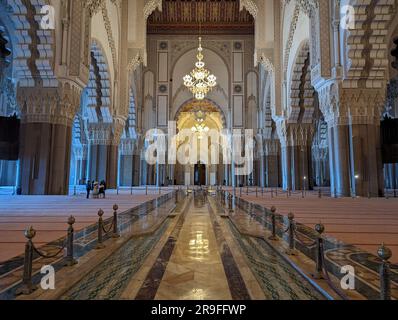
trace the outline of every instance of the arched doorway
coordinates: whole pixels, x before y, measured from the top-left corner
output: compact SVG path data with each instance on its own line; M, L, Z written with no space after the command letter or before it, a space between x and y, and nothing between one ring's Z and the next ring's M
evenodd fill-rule
M184 104L179 110L176 116L177 128L178 133L183 130L192 133L192 145L197 146L197 159L184 165L176 162L174 179L177 184L184 185L217 185L222 184L225 179L227 166L223 164L222 148L219 148L220 141L215 141L209 137L209 132L216 132L220 134L222 130L226 127L225 117L222 111L213 101L209 100L199 101L193 100ZM185 140L182 139L177 142L177 153L184 147Z

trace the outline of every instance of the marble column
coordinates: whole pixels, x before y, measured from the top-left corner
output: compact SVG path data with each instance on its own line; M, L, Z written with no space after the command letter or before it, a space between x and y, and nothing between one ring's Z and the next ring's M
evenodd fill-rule
M117 187L118 153L118 145L109 145L91 144L89 147L90 151L89 155L88 172L88 179L93 180L100 182L105 179L108 189L114 189Z
M278 155L268 155L267 158L267 168L268 182L267 187L275 188L278 187L279 183L279 159Z
M338 125L333 128L333 137L334 144L333 148L334 162L334 188L337 197L347 197L351 195L350 172L352 169L350 161L349 136L349 127L346 125Z
M330 180L331 196L333 197L337 197L337 186L335 177L336 173L335 162L335 157L334 144L335 146L334 139L334 129L329 124L328 129L328 140L329 158L329 162Z
M133 166L133 156L131 155L121 155L120 158L119 178L120 180L119 182L120 186L128 187L132 186Z
M115 189L117 188L118 168L118 155L119 157L118 145L110 145L106 147L107 155L106 177L107 188L110 189Z
M23 195L64 195L68 194L69 188L69 174L71 150L71 127L67 125L47 123L29 123L21 123L20 136L20 165L21 185L19 186Z
M384 187L383 182L380 181L380 176L382 176L382 165L380 157L379 159L380 149L380 128L381 127L369 124L355 124L351 126L352 148L353 161L354 187L354 191L357 196L368 197L366 196L376 197L384 195Z
M141 156L139 155L133 155L132 158L132 185L135 186L139 186L140 184L140 180L141 162Z
M16 182L17 168L17 161L1 160L0 161L0 186L15 186Z
M293 185L292 184L292 148L294 147L288 146L283 146L282 149L282 160L283 188L286 190L292 190Z

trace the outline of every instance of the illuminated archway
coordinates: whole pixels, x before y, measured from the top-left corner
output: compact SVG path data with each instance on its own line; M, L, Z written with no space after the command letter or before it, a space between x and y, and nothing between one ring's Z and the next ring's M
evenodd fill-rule
M193 139L197 139L198 157L196 163L191 163L187 165L176 164L174 172L174 179L177 184L191 185L194 184L218 185L223 183L225 173L222 156L222 150L219 146L220 140L214 141L206 134L214 130L219 133L226 127L226 119L224 114L218 106L210 100L199 101L195 100L191 100L181 106L176 114L176 119L177 132L180 133L184 130L188 133L192 133ZM177 152L183 152L187 141L182 139L177 141ZM207 150L203 150L203 145L206 145ZM208 139L204 143L203 139ZM191 148L194 147L192 142ZM205 156L205 161L202 160Z

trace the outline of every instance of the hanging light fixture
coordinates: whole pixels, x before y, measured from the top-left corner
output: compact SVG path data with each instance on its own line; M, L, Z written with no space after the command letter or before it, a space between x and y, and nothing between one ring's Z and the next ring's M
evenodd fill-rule
M195 67L190 74L191 75L187 75L183 78L184 82L184 85L193 93L194 97L198 100L203 100L212 89L217 85L216 81L216 77L208 70L205 67L202 44L201 43L202 38L199 36L199 44L197 57L198 61L195 63Z

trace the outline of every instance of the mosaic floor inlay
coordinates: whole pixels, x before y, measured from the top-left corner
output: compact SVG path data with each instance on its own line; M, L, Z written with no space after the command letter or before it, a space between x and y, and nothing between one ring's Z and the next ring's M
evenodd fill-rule
M119 224L119 232L123 235L133 233L138 233L145 232L146 229L150 229L160 221L164 220L175 205L175 198L174 194L167 194L159 198L142 204L135 208L119 214L118 220ZM10 300L15 299L15 291L21 284L24 258L20 256L4 263L0 267L0 299L5 300ZM82 257L95 248L97 243L97 224L93 224L75 233L74 250L76 260ZM54 258L48 259L42 258L35 256L33 263L33 275L32 279L35 284L39 283L41 278L40 270L43 265L52 265L57 273L64 267L62 253ZM39 248L41 251L48 255L57 252L59 245L63 243L64 237ZM104 221L106 230L112 220L108 219ZM111 235L105 235L104 240L109 239Z

